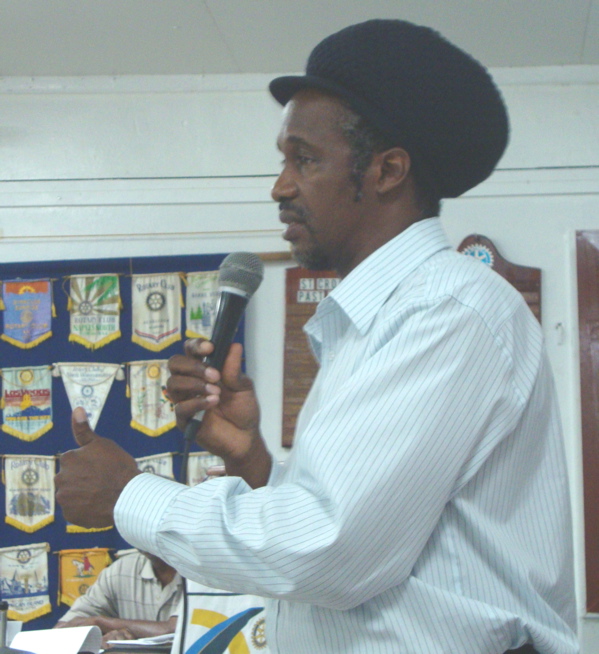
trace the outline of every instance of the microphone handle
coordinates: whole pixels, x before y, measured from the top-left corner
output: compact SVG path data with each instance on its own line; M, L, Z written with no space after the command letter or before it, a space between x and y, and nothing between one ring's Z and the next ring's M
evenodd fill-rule
M205 365L221 370L240 323L242 315L249 300L248 296L224 290L220 296L218 308L211 340L215 346L213 352L205 358ZM200 411L194 415L184 430L184 448L181 474L186 477L186 469L191 443L201 427L204 411Z

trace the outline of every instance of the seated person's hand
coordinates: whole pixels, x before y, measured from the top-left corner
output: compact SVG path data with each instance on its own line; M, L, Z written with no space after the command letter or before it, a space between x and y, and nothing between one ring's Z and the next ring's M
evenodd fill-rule
M116 629L111 631L107 633L103 636L102 646L104 649L108 649L113 646L108 644L108 641L121 640L133 640L137 637L128 629L124 627L125 628Z

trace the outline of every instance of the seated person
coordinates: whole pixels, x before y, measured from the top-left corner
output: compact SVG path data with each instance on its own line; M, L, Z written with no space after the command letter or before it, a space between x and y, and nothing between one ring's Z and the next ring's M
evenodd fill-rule
M177 607L183 592L183 580L176 570L159 558L148 553L136 551L122 556L100 573L96 581L87 592L76 600L71 608L56 624L55 628L96 625L101 629L103 636L103 647L110 640L128 640L174 633L177 620Z

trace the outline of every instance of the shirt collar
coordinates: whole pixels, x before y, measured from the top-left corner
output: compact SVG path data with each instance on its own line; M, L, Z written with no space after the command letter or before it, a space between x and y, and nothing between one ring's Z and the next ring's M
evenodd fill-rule
M451 247L439 218L431 218L415 222L397 236L379 248L360 264L323 300L323 304L334 300L354 324L360 333L365 333L383 304L402 281L426 260L438 252Z

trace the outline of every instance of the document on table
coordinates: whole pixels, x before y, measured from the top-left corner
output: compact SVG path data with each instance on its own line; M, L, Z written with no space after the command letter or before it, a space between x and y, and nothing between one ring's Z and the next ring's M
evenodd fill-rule
M70 654L81 654L85 653L96 654L100 653L102 642L102 632L96 625L86 627L75 627L55 629L22 631L15 636L11 643L11 648L24 650L33 654L47 654L51 653Z
M108 641L108 644L121 651L132 651L139 650L161 652L169 652L174 639L174 633L159 636L143 638L135 640L114 640Z

